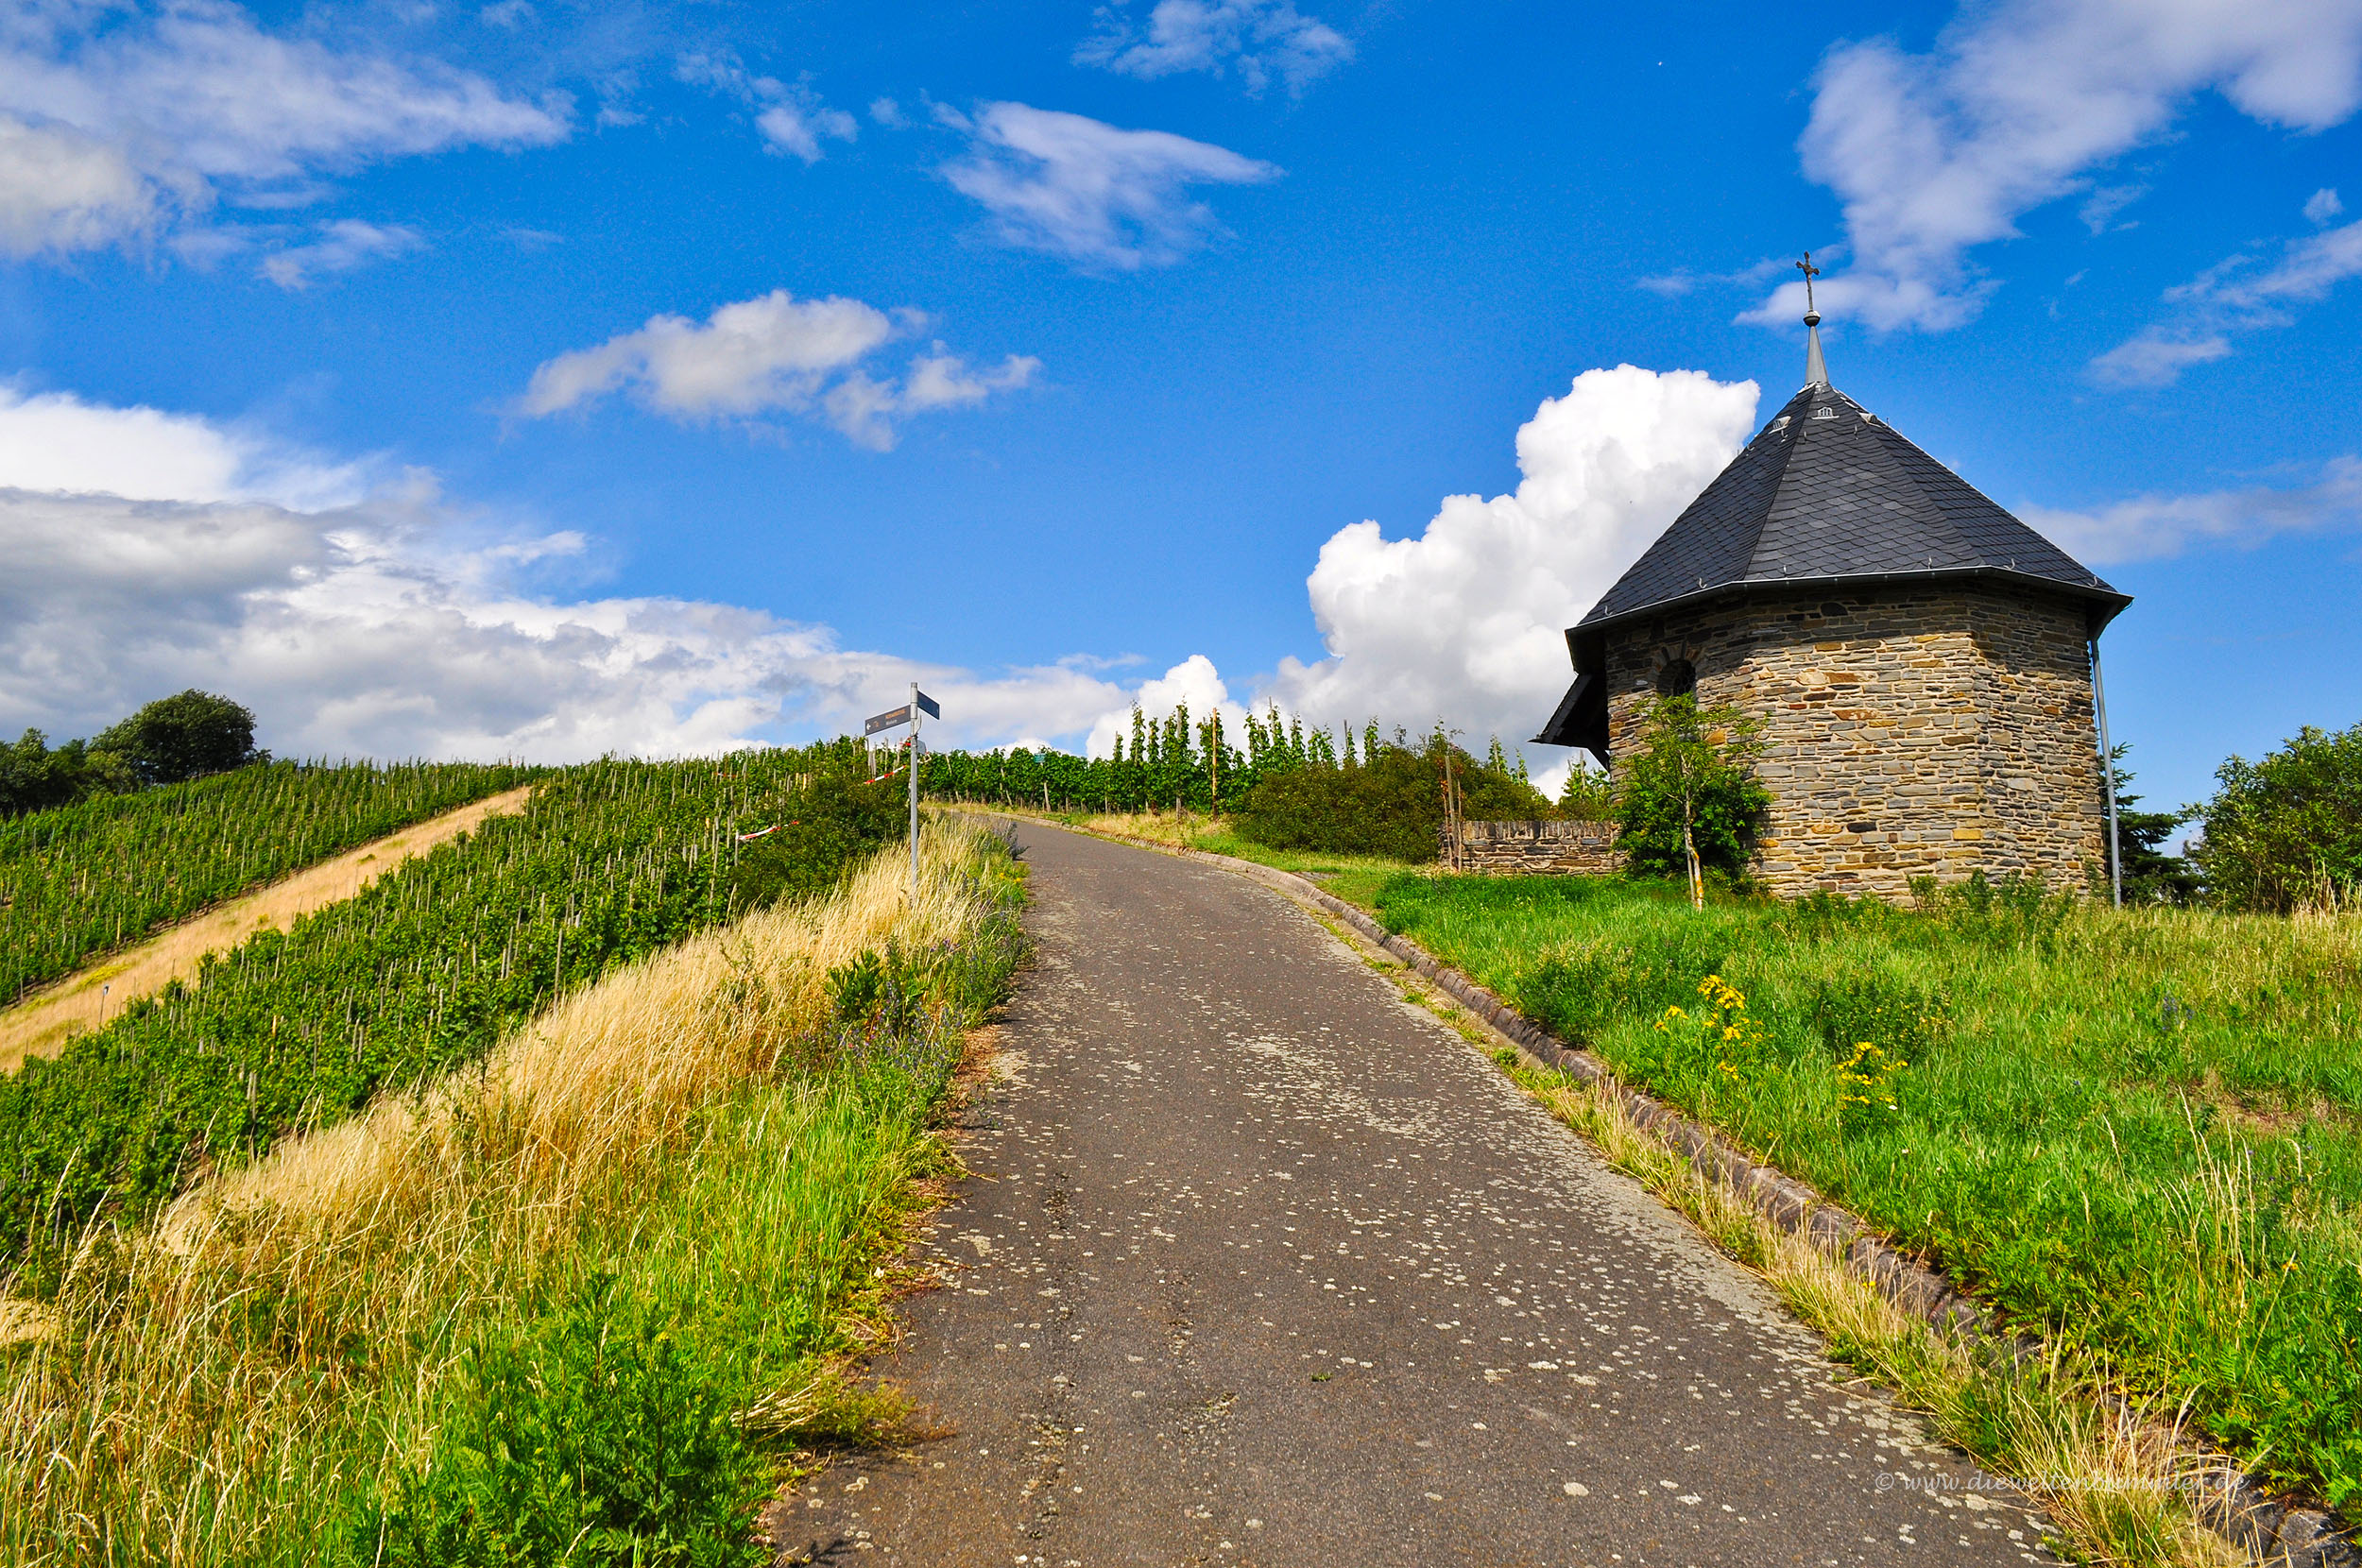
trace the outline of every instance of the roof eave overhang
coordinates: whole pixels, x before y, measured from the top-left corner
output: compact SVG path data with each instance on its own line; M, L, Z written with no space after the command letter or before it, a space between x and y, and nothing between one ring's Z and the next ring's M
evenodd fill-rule
M2114 590L2080 586L2010 569L1980 565L1972 567L1926 569L1907 571L1808 577L1750 578L1722 583L1597 619L1587 616L1567 631L1569 636L1600 633L1639 621L1724 598L1742 598L1776 592L1813 591L1849 588L1991 580L2009 583L2045 593L2081 600L2090 606L2089 634L2094 638L2133 600Z

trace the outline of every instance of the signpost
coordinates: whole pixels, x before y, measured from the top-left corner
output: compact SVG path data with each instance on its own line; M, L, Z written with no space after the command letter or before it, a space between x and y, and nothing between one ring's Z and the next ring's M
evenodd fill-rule
M924 751L919 736L921 716L940 719L940 707L913 682L910 701L904 706L872 717L865 722L864 737L906 724L912 727L906 743L909 748L909 808L912 899L916 901L918 889L918 775Z

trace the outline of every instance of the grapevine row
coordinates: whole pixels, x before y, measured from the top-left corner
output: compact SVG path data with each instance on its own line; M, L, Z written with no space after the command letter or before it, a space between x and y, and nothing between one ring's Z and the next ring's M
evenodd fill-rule
M661 764L605 761L546 776L522 815L490 817L476 831L408 862L364 893L210 961L197 982L136 1005L110 1025L0 1082L0 1254L55 1259L96 1213L149 1213L203 1166L257 1153L292 1129L338 1121L377 1096L481 1059L503 1034L534 1016L558 992L727 917L738 830L758 814L766 819L816 763L859 763L857 746Z
M0 823L0 1003L16 1001L29 989L70 973L94 957L211 905L385 834L524 782L538 771L511 765L407 763L326 766L277 762L131 794L104 796Z

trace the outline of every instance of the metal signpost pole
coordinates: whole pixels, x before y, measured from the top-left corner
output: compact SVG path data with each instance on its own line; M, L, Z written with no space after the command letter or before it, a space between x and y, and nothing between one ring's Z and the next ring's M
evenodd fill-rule
M917 684L914 681L911 686L910 713L911 731L909 740L910 753L909 803L911 870L911 897L915 905L918 895L918 772L920 757L920 695Z
M2120 908L2122 903L2122 875L2112 747L2110 741L2097 640L2096 637L2090 643L2091 666L2105 792L2108 838L2108 862L2111 878L2112 906Z

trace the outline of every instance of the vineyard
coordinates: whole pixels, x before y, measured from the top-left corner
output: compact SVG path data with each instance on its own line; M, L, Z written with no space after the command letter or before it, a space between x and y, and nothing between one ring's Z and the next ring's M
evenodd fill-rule
M568 990L485 1057L412 1096L385 1095L323 1136L290 1138L262 1159L213 1171L158 1229L95 1224L64 1266L18 1270L1 1314L0 1560L28 1568L393 1568L607 1562L768 1568L747 1517L823 1443L899 1438L908 1403L863 1375L858 1356L889 1334L907 1222L954 1165L939 1132L954 1071L1021 956L1022 868L1003 841L953 815L924 823L916 897L901 844L870 845L816 894L780 896L585 983L577 957L600 940L596 912L510 954L511 977L564 968ZM524 925L538 889L556 912L597 898L608 867L679 928L701 918L761 856L731 853L750 826L812 824L811 807L855 798L786 861L842 851L846 826L892 816L859 782L860 746L659 767L604 765L557 773L534 820L511 819L500 852L477 859L434 851L443 894L490 897ZM368 1005L345 974L318 1012ZM410 905L390 897L375 904L389 932ZM419 932L425 969L447 958ZM653 841L633 869L630 835Z
M530 780L539 771L512 765L408 763L321 766L279 763L243 768L188 783L130 794L108 795L0 824L0 999L10 1001L157 928L361 844Z
M731 912L737 828L774 822L822 770L848 774L862 765L859 747L844 744L672 763L599 762L547 775L522 815L490 818L473 834L416 859L357 896L209 961L198 981L136 1004L112 1023L0 1082L0 1257L55 1258L95 1213L149 1213L200 1168L259 1152L290 1130L340 1120L377 1095L481 1059L502 1035L538 1014L556 993L723 920ZM128 863L152 885L170 886L180 867L163 854ZM473 784L494 788L507 775L488 769ZM848 857L860 844L847 838L830 852ZM41 830L38 817L14 831Z

